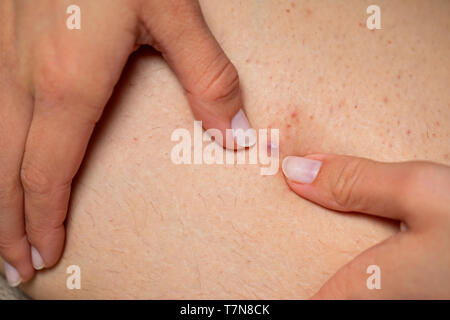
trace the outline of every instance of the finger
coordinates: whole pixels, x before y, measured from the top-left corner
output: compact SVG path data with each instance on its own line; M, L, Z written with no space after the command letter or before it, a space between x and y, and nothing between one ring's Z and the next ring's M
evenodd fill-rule
M0 254L5 261L5 269L8 282L13 287L32 278L34 273L31 261L30 246L26 236L25 230L23 204L23 193L19 176L21 163L32 111L30 95L13 82L13 77L5 77L6 73L2 73L0 80L0 121L0 148L1 152L0 163Z
M449 171L446 167L435 164L417 162L395 163L383 163L361 158L345 156L318 154L320 155L311 155L306 158L296 157L288 157L284 159L282 167L288 183L292 190L302 197L328 208L335 210L347 212L360 212L405 221L409 224L413 224L422 211L433 212L442 212L442 200L449 197L445 191L450 187L448 183Z
M324 285L311 299L413 299L434 298L445 293L440 291L439 279L431 274L424 278L421 274L429 269L428 260L422 258L427 252L426 244L427 240L409 233L401 233L364 252L342 268L330 279Z
M225 140L219 143L230 148L252 146L256 141L256 133L250 129L250 125L244 110L240 88L238 72L224 52L212 34L203 18L200 7L197 1L188 0L172 1L146 1L141 14L146 28L150 34L152 40L148 42L161 51L164 57L175 72L186 92L194 115L197 119L201 120L205 129L215 128L220 130ZM237 137L240 128L249 135L239 135L243 140ZM226 129L233 129L234 135L227 134ZM239 140L235 145L235 139Z
M107 6L101 19L114 17L117 23L112 25L103 21L96 23L95 15L100 2L85 2L92 9L85 12L85 22L79 31L68 30L62 23L61 28L49 28L43 32L33 54L32 72L34 96L34 112L26 143L21 172L21 179L24 191L26 230L30 242L35 248L32 258L36 261L41 261L44 267L51 267L57 263L64 247L65 233L64 223L67 213L72 181L80 166L93 130L100 117L135 43L135 36L133 32L134 17L121 2L113 2ZM116 16L116 12L120 12L120 19ZM55 12L59 10L56 5Z
M34 114L28 135L21 171L21 179L25 194L25 206L26 228L29 241L37 249L33 257L41 260L45 267L52 267L59 260L64 246L65 234L64 222L67 213L72 181L79 168L85 153L93 129L103 110L103 104L98 101L91 100L88 95L72 89L73 85L63 84L57 88L53 88L49 85L48 91L37 93L35 100Z

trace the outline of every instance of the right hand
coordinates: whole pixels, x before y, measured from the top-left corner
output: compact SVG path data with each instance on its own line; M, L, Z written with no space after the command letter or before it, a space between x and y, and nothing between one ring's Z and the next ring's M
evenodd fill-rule
M450 299L450 167L438 164L425 162L383 163L356 157L322 154L315 154L304 157L287 157L283 162L283 170L290 188L300 196L326 208L342 212L369 214L401 221L405 227L403 231L362 253L342 268L314 295L312 299ZM368 275L366 271L369 265L378 265L381 271L381 290L369 290L366 285Z

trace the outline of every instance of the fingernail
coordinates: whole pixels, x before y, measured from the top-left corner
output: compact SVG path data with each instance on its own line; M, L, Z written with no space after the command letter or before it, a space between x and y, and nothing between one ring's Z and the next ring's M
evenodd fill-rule
M11 287L15 287L19 285L22 281L22 280L17 270L12 266L9 263L5 262L4 265L5 269L5 273L8 283Z
M316 160L300 157L289 156L283 159L282 168L283 172L288 179L301 183L307 184L312 183L315 179L320 169L322 162L318 160Z
M249 123L248 119L242 109L240 109L233 118L231 122L231 126L233 131L233 136L235 139L237 144L242 147L248 147L253 146L256 142L256 132L251 127Z
M37 249L33 246L32 245L31 250L32 263L35 270L40 270L44 268L44 262L42 258Z

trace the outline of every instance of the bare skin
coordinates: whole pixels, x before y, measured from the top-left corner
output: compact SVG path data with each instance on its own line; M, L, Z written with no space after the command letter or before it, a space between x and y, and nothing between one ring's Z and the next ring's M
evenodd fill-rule
M133 62L108 108L108 112L95 136L72 198L65 253L57 267L39 273L35 280L23 288L35 298L309 298L340 268L366 249L398 232L398 224L367 216L337 213L314 205L290 192L281 173L272 177L261 177L257 166L176 166L170 160L170 134L177 127L192 128L192 117L182 90L173 74L160 57L144 53ZM247 114L256 128L281 128L280 147L282 155L303 155L311 153L335 153L356 155L384 161L429 160L449 164L450 96L446 89L449 83L449 41L446 36L448 3L437 1L404 8L401 3L379 2L384 14L382 31L370 31L359 25L366 20L365 3L306 2L260 1L241 3L237 1L202 1L201 5L208 25L239 71ZM82 290L66 290L66 267L73 264L82 268Z

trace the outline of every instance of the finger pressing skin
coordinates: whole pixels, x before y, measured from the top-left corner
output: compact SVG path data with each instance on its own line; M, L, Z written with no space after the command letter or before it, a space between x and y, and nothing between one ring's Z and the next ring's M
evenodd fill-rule
M194 115L197 119L201 120L205 129L213 128L221 131L225 141L216 141L229 148L252 146L256 141L256 135L251 129L243 140L237 138L239 129L246 131L251 128L244 109L240 88L238 72L224 52L210 31L204 19L198 2L191 0L170 0L168 1L142 1L142 7L140 13L146 29L150 36L148 43L161 51L164 57L175 72L186 92ZM226 129L233 129L233 135L227 137Z
M103 109L103 105L94 103L80 94L73 92L70 85L57 89L50 94L37 95L32 122L28 135L21 172L21 179L25 194L25 206L26 230L30 242L37 250L35 257L42 259L45 267L52 267L60 258L64 244L65 234L64 222L67 213L72 181L79 168L85 153L88 143L96 122L99 118Z
M13 77L6 78L2 76L0 80L0 120L0 148L1 152L0 163L0 254L6 262L5 269L8 282L11 286L15 286L32 278L34 271L31 261L31 249L25 231L23 204L23 192L20 179L20 168L32 111L30 95L17 85L13 83Z
M435 179L440 175L434 173L434 166L441 169L440 165L416 162L398 163L383 163L361 158L335 155L317 154L304 157L285 157L282 167L288 183L292 190L302 197L330 209L346 212L360 212L405 221L409 224L415 223L420 212L424 209L433 205L430 199L434 199L440 204L444 193L441 189L440 193L430 192L430 186L444 183ZM428 181L419 177L425 173L428 177ZM425 204L423 199L428 199Z
M35 36L42 35L33 50L32 78L34 97L33 117L27 138L21 172L21 179L24 191L26 230L29 241L34 247L33 262L41 261L46 269L56 264L60 257L64 246L65 234L64 222L67 214L72 181L80 166L90 138L96 123L99 119L118 79L135 42L134 25L134 17L122 1L114 2L84 1L83 5L84 11L84 23L82 29L75 32L66 28L64 23L54 28L49 28ZM112 25L101 20L106 16L97 16L99 5L107 17L117 22ZM58 12L58 3L51 7ZM60 8L65 8L63 2Z

